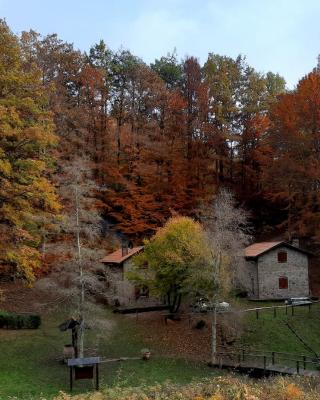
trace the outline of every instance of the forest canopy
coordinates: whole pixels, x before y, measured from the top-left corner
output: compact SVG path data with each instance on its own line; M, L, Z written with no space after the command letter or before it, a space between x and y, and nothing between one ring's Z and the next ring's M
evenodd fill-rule
M149 65L128 50L111 50L102 39L84 53L54 34L43 36L32 30L18 36L12 33L5 21L0 21L0 268L4 271L12 269L29 281L33 281L37 268L51 260L46 244L68 240L56 226L63 214L72 212L70 203L59 188L66 186L65 169L77 159L86 158L96 186L93 203L104 220L104 231L111 230L138 242L150 236L171 217L177 214L194 217L199 206L210 204L222 186L235 192L238 203L250 210L256 233L278 230L290 237L297 234L319 242L320 194L319 177L320 137L320 75L318 67L304 77L293 91L286 90L284 78L273 72L261 73L250 66L244 56L231 57L210 53L202 66L197 58L189 56L179 60L175 52L162 56Z

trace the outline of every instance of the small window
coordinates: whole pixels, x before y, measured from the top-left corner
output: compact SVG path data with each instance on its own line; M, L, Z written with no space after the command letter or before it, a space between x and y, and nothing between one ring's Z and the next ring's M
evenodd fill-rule
M149 296L149 288L147 286L143 285L144 286L136 286L135 289L135 297L137 301L140 298L148 298Z
M281 263L286 263L287 261L287 252L283 251L279 251L281 252L278 252L278 262Z
M286 277L280 277L279 280L279 289L288 289L288 278Z
M141 264L141 269L148 269L148 261L144 261L142 265Z

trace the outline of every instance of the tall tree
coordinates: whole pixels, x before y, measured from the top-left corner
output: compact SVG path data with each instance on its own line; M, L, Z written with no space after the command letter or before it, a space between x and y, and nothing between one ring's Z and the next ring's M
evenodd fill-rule
M163 56L159 59L156 59L155 62L150 65L153 70L157 73L166 84L168 89L176 89L180 87L182 80L182 76L183 72L181 64L178 63L176 51L173 51L173 53L168 53L167 56Z
M319 207L320 195L319 191L320 151L320 75L316 72L312 72L300 81L296 90L290 93L283 94L273 108L270 116L272 125L264 141L264 148L263 171L265 195L270 199L277 201L285 212L285 217L282 224L286 229L290 238L293 234L310 236L317 240L320 240L319 223Z
M57 144L57 139L53 132L54 126L51 113L48 107L48 97L42 83L40 72L34 64L24 63L24 59L18 38L14 36L4 21L0 21L0 159L0 218L1 240L0 255L1 269L9 265L13 267L16 274L30 282L34 280L36 270L41 267L40 245L43 240L42 234L44 227L48 229L60 207L54 188L49 179L51 159L49 150Z
M205 266L208 261L209 254L204 232L200 224L187 217L176 217L169 220L150 240L145 242L144 252L136 256L134 260L136 267L135 271L131 272L129 277L138 283L147 285L153 291L159 295L165 297L171 312L177 312L181 302L181 298L183 294L189 294L189 289L187 284L191 270L199 270L206 267Z

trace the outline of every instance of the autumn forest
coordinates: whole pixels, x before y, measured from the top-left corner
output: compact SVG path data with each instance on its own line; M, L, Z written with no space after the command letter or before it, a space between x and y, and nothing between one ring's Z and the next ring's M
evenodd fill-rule
M203 65L192 55L179 60L174 50L148 65L128 50L111 50L101 39L83 54L55 34L43 37L35 31L23 32L19 37L12 33L5 21L0 21L0 274L15 274L32 282L36 276L49 270L58 258L68 258L68 250L63 245L70 240L71 227L66 227L65 221L74 214L73 201L67 189L76 180L86 197L85 208L89 215L93 209L99 217L99 235L95 239L96 247L111 248L117 238L125 237L140 245L143 238L149 237L172 215L196 216L198 207L210 205L221 187L228 188L235 194L238 204L249 211L254 236L277 235L306 237L310 246L320 241L320 73L318 67L302 78L294 90L287 90L284 78L275 72L261 73L250 66L242 54L236 58L210 53Z

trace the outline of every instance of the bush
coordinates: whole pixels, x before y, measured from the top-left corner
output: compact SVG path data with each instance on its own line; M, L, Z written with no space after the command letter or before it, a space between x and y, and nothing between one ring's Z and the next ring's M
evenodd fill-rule
M318 378L304 378L300 377L288 378L275 378L254 381L243 377L238 377L231 375L208 379L198 382L194 382L185 386L168 384L161 385L157 385L150 387L145 386L133 388L117 387L107 387L100 392L84 394L73 396L61 392L54 400L147 400L151 399L156 400L319 400L320 396L320 390Z
M41 322L41 318L40 316L35 314L33 316L32 314L28 315L22 315L0 311L0 328L15 329L36 329L40 326Z

